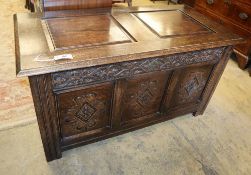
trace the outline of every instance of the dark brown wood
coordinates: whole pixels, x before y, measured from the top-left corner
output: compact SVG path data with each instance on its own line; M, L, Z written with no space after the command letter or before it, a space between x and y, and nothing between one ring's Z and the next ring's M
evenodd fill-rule
M222 54L222 58L216 65L215 64L209 79L208 80L207 87L205 88L203 93L201 97L201 102L197 110L194 114L195 116L203 114L213 94L220 79L223 73L229 59L232 52L232 48L230 45L225 51L223 55Z
M112 5L112 0L83 0L79 1L75 0L41 0L43 5L43 11L48 11L65 10L70 10L83 9L94 8L98 8L111 7Z
M187 0L189 1L184 1L184 2L198 10L202 13L214 18L214 19L220 23L225 25L229 28L234 32L242 36L248 41L244 44L236 45L234 49L234 51L236 55L238 64L241 69L245 69L247 66L251 56L251 29L250 31L251 25L251 1L237 0L226 0L222 1L214 0Z
M60 18L63 20L55 19L47 19L43 21L46 26L46 30L50 33L52 42L54 46L53 50L56 49L65 49L73 47L77 48L78 47L86 47L103 45L110 44L114 44L131 42L131 39L115 23L111 16L109 14L105 15L100 15L80 17L76 18L74 17L64 18ZM74 28L67 26L75 26ZM64 28L64 30L60 29Z
M237 61L239 68L243 69L243 70L247 67L249 60L249 56L245 55L240 51L236 50L234 50L234 51ZM246 46L242 45L237 45L239 46L236 46L241 48L241 46L246 47L248 46L244 45Z
M142 75L138 75L131 78L128 78L127 83L127 87L126 85L124 95L122 98L122 103L120 107L122 111L121 114L121 126L123 127L129 125L135 125L138 123L151 119L151 117L156 117L156 114L160 113L160 107L162 99L169 76L169 72L161 71L163 72L151 73L147 73Z
M33 11L34 13L35 9L33 2L30 0L26 0L25 4L25 8L31 11L32 13Z
M191 113L198 115L203 113L210 99L223 71L232 49L232 45L244 41L239 36L234 35L223 27L203 16L190 8L181 6L170 6L163 8L155 8L151 7L139 8L113 9L111 13L103 11L72 11L52 13L55 17L40 20L38 14L15 15L15 39L17 74L29 76L32 93L45 152L48 161L60 158L62 151L110 137L174 118L184 114ZM54 56L64 53L73 54L74 60L47 61ZM25 37L30 28L32 27L29 37Z
M27 39L19 41L20 53L23 57L20 57L21 61L17 61L17 68L18 76L28 76L54 72L73 69L87 67L113 63L141 59L149 57L157 57L163 55L168 55L183 52L197 50L205 48L210 48L219 47L231 44L239 44L243 39L229 31L225 28L217 23L212 21L190 8L178 5L172 6L162 7L164 8L141 7L139 11L138 7L134 7L127 9L113 9L111 15L114 20L115 25L127 35L131 39L130 43L105 44L98 47L95 45L86 49L80 49L79 46L74 46L63 49L53 50L53 38L48 31L44 29L39 15L37 14L18 14L14 19L19 21L17 22L15 28L33 28L29 32L29 37L27 38L27 33L22 30L17 30L17 35L21 38L25 38ZM210 32L196 35L194 33L190 35L189 32L194 30L191 28L187 28L187 35L180 35L177 32L173 35L161 38L145 24L133 15L138 12L153 11L166 11L166 15L171 11L178 11L189 16L186 20L190 19L195 27L199 26L210 29L213 29L214 32ZM54 12L55 19L62 20L69 17L63 17L64 13L67 16L71 15L77 17L90 16L100 16L94 9L93 11L83 12L84 11L58 12ZM74 60L51 62L53 61L45 62L34 61L34 57L40 57L43 59L51 59L52 57L64 53L70 53L74 56ZM169 28L176 29L172 23L161 22L160 28L168 30ZM89 29L92 30L94 35L100 32L93 29ZM71 43L74 42L69 37L67 43ZM101 14L107 14L107 11L102 11ZM177 19L181 24L183 20ZM67 28L75 28L71 26L67 26ZM71 29L63 29L68 31ZM148 12L152 14L154 12ZM44 19L42 19L43 24ZM65 36L60 37L65 38Z
M208 64L210 65L199 66L195 66L187 68L182 69L174 73L173 78L170 84L172 84L172 88L169 89L166 103L164 103L165 107L165 111L163 112L167 113L172 110L177 108L181 108L186 106L199 104L201 101L201 96L204 89L206 85L212 70L213 64Z
M57 111L57 118L50 118L56 120L53 124L50 120L45 123L50 123L58 129L57 131L47 131L49 126L40 128L42 140L53 140L47 136L43 136L43 133L55 132L56 136L60 131L60 141L61 149L57 147L57 151L81 144L85 144L116 133L123 132L129 128L133 129L140 126L144 123L148 123L154 121L158 121L161 116L168 119L176 117L181 113L196 112L201 102L202 93L206 88L210 93L213 86L207 87L207 83L213 67L221 59L222 55L226 52L225 47L181 54L155 59L151 58L141 61L125 62L131 69L126 69L120 64L98 67L88 68L56 73L49 75L43 75L35 76L36 80L43 80L41 85L39 82L39 87L34 86L33 77L30 77L31 85L35 104L44 104L44 108L40 109L42 106L36 106L37 114L41 110ZM44 94L46 92L53 93L53 98L57 101L50 100L54 105L47 103L48 95ZM59 157L52 155L49 151L48 156L48 161ZM48 144L44 143L45 152L48 152ZM52 85L51 89L47 89L46 82ZM44 109L46 105L50 105L51 109ZM203 101L207 102L209 97L204 97ZM41 92L35 90L42 87ZM138 65L144 66L142 69ZM115 70L114 74L110 72ZM171 74L173 78L169 78Z
M93 136L111 129L111 114L112 94L113 88L112 83L108 83L100 84L82 88L80 89L73 89L61 91L57 91L56 94L60 119L61 132L62 142L63 146L66 142L72 142L75 138L80 139L88 137Z
M61 140L60 136L59 121L58 117L59 117L58 111L56 107L56 102L55 95L53 92L52 88L51 77L49 74L44 75L29 77L30 85L33 99L37 117L38 122L41 136L44 148L47 161L50 161L55 159L56 158L60 158L62 157L60 141Z
M214 49L210 49L179 54L172 55L140 60L137 61L123 62L119 64L112 64L93 67L88 68L84 69L79 69L76 73L76 69L62 72L52 73L53 85L55 90L62 89L72 88L99 82L110 81L123 78L131 77L135 75L156 71L169 70L176 68L187 67L190 65L194 65L198 64L202 65L206 63L214 63L218 62L222 55L224 50L222 48L218 48Z
M195 0L181 0L180 3L183 3L192 7L194 6Z
M117 129L115 128L120 128L121 123L121 116L122 112L121 107L123 99L124 94L125 94L126 81L123 77L122 79L116 80L114 89L113 94L113 101L112 118L112 128Z
M135 17L136 16L145 24L155 33L160 37L180 36L185 35L196 35L204 33L210 33L211 31L207 28L180 11L176 10L178 11L169 11L149 12L142 12L134 13ZM168 24L173 24L169 26L168 25Z

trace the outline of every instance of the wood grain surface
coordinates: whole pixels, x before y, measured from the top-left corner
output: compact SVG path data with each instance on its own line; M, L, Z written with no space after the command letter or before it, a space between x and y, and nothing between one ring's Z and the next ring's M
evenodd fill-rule
M46 11L64 10L70 10L83 9L94 8L98 8L111 7L112 5L112 0L83 0L79 1L73 0L42 0L43 2L43 10Z
M25 74L29 76L30 84L47 161L57 159L62 156L62 151L72 148L104 139L177 117L184 114L191 113L198 116L203 113L219 81L234 44L243 41L240 37L232 34L225 29L190 9L180 7L167 9L142 8L130 9L118 9L111 13L91 13L82 15L59 17L40 20L37 15L32 15L37 27L33 29L29 37L38 42L33 49L25 50L26 44L30 44L27 36L27 27L30 22L30 14L20 19L18 15L15 22L16 52L18 71L22 70ZM75 59L68 61L38 61L39 57L49 58L60 53L72 53ZM37 50L41 54L31 60ZM22 69L23 64L30 68ZM49 48L54 44L54 50ZM141 31L148 31L146 34Z
M82 47L86 47L103 45L110 44L124 43L131 42L131 39L127 36L125 32L122 31L116 23L115 23L110 15L97 15L93 16L78 17L78 18L74 17L55 19L49 19L45 20L45 22L51 35L52 42L54 45L54 49L62 49Z
M73 25L61 28L53 26L50 30L58 32L52 32L52 39L54 33L54 39L60 41L60 44L68 46L70 48L51 51L48 45L50 41L51 36L46 36L38 14L19 14L15 16L15 31L19 39L16 38L17 52L17 75L21 76L36 75L40 74L93 66L141 59L147 57L153 57L173 54L206 48L211 48L240 43L244 40L217 23L216 23L190 8L178 5L174 6L154 7L135 7L122 9L118 8L113 9L111 13L103 11L92 10L85 12L81 11L63 12L54 13L55 17L61 17L48 19L58 23L62 23L69 20L68 16L76 16L70 19L79 23L83 24L78 26ZM80 48L73 45L87 42L79 39L73 34L71 37L63 35L59 36L56 33L72 32L76 34L81 33L80 39L85 32L80 32L84 25L83 22L77 19L84 16L90 19L97 19L100 14L104 14L111 15L113 19L108 27L109 20L98 25L89 20L88 25L94 24L87 30L92 30L93 33L99 33L96 28L119 31L114 33L114 35L111 39L109 34L97 38L87 37L87 41L92 44L96 42L115 41L116 44L111 44L85 48ZM174 15L178 17L173 24L172 21L159 22L162 26L155 31L160 31L165 28L165 31L177 29L174 34L169 37L159 37L146 25L138 18L133 14L143 12L143 14L158 14L160 13ZM72 60L41 62L33 60L39 56L45 59L49 59L56 55L70 53L75 58ZM129 43L120 43L120 41L127 41L128 37L133 41ZM183 29L177 25L182 23L187 25ZM190 34L191 31L200 33L198 35ZM177 35L186 32L186 35ZM101 18L107 18L101 15ZM214 32L208 32L209 29ZM62 17L65 13L66 17Z
M203 33L207 33L211 32L211 31L201 24L197 22L197 21L178 10L174 10L172 11L166 11L148 12L144 12L134 13L138 18L154 32L160 37L169 37L187 35L197 35Z

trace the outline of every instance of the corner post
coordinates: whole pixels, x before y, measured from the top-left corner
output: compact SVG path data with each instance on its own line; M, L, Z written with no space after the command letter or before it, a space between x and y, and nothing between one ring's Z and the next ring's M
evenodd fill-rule
M62 157L62 154L60 146L60 134L59 123L56 105L56 100L54 95L53 94L52 82L50 74L46 74L44 75L30 76L29 79L32 94L36 113L42 140L46 157L47 161L51 161L55 159L58 159Z
M215 90L223 73L229 59L233 49L232 45L227 47L225 47L223 55L219 62L217 63L213 69L212 73L209 79L206 87L203 93L201 98L202 100L196 112L193 113L194 116L202 115L204 112Z

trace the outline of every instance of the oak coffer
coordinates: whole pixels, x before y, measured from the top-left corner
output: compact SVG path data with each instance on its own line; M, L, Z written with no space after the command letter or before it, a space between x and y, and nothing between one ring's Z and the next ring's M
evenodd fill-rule
M47 160L50 161L62 157L62 151L127 132L189 113L196 116L203 113L215 89L228 60L233 45L243 42L242 38L233 34L223 27L188 7L178 5L174 6L120 8L62 11L56 11L48 12L46 18L40 14L18 14L14 16L17 76L28 76L41 135Z

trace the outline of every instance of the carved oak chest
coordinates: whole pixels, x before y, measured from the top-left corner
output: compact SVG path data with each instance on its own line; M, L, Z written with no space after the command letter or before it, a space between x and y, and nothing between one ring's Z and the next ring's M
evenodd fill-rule
M46 18L42 18L37 14L15 14L15 35L17 76L28 76L32 93L42 140L47 160L49 161L62 157L62 151L78 146L83 145L177 117L184 114L191 113L196 116L203 113L226 65L233 45L242 42L242 39L200 14L187 7L177 5L159 8L153 7L136 7L121 9L111 9L76 11L62 11L48 13ZM74 58L70 60L53 60L52 57L63 54L71 54Z

